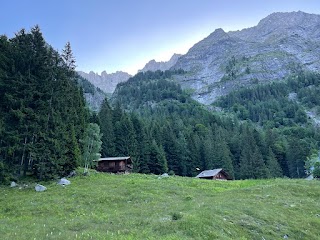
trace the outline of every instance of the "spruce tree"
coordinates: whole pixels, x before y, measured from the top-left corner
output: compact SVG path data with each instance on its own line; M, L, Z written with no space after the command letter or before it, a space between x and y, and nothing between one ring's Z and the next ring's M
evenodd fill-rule
M115 156L115 142L114 127L113 116L113 112L108 102L107 98L106 97L101 106L101 108L98 115L99 117L100 127L102 135L102 146L101 153L102 157L110 157Z

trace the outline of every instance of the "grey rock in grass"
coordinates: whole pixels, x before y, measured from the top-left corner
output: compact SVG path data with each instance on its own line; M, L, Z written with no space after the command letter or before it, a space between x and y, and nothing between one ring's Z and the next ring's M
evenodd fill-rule
M17 183L13 181L12 181L10 185L10 187L17 187Z
M76 171L72 170L74 171L71 171L67 177L69 178L72 177L76 176Z
M35 186L35 191L40 192L46 191L47 189L45 186L38 184Z
M71 184L71 182L65 178L61 178L58 183L59 185L63 185L63 186Z
M310 175L309 176L304 179L306 180L313 180L314 178L312 174Z
M160 176L164 178L165 178L169 177L168 173L164 173Z

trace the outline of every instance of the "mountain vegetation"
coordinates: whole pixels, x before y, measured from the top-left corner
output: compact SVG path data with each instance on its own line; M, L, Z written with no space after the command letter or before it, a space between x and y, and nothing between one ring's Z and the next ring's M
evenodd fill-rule
M101 130L105 139L102 152L103 156L122 155L131 155L135 163L135 171L143 173L160 173L168 170L170 173L185 176L193 176L197 174L197 169L225 168L230 175L236 179L282 177L305 177L305 160L317 150L320 135L306 115L302 106L293 100L289 100L287 95L294 89L304 91L300 85L305 85L306 89L311 84L316 84L319 75L308 74L293 78L286 83L276 83L231 93L217 102L217 106L224 108L224 112L213 110L209 110L191 98L191 94L181 89L181 86L172 80L178 74L185 74L182 70L160 72L162 71L140 73L131 78L127 82L119 84L111 100L114 108L105 100L100 115Z
M0 113L0 181L5 182L9 180L30 176L42 180L51 179L57 176L65 176L79 166L84 166L82 154L86 145L83 141L89 121L89 113L84 100L82 88L78 86L77 78L75 72L75 60L72 53L70 43L67 43L61 55L46 43L38 26L34 26L29 33L23 29L10 39L5 36L0 36Z

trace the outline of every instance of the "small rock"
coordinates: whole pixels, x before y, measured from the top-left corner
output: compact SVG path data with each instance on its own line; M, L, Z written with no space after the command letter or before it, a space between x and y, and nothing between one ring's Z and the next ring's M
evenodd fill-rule
M72 170L74 171L71 171L67 177L69 178L72 177L76 176L76 171Z
M169 177L168 173L164 173L160 176L163 177Z
M16 182L12 181L10 185L10 187L16 187L17 186Z
M35 186L35 190L38 192L46 191L47 189L45 186L38 184Z
M286 233L283 238L285 239L289 239L287 238L289 237Z
M59 182L57 183L60 185L64 185L62 186L67 185L71 184L71 182L65 178L61 178Z

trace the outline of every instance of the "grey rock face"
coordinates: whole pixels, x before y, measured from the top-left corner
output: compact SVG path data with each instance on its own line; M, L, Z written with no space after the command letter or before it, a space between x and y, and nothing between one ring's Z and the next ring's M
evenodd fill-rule
M181 68L189 72L184 76L178 76L176 80L180 82L184 88L189 88L195 90L193 97L197 100L205 104L210 104L218 97L226 94L232 90L241 87L264 82L282 79L290 74L294 74L302 70L320 71L320 15L310 14L299 12L292 12L290 13L274 13L261 20L257 26L239 31L235 31L226 33L221 29L216 30L206 38L193 46L186 55L181 56L172 68L177 69Z
M83 72L78 70L78 74L84 78L85 78L91 82L91 83L97 87L98 87L106 93L113 93L118 83L126 81L131 77L131 75L125 72L117 71L119 72L108 74L104 70L100 75L95 73L91 71L88 73Z
M164 71L168 70L173 66L175 65L181 55L179 54L174 54L169 61L165 62L157 62L154 60L149 61L145 66L143 69L139 70L139 72L155 71L159 70Z

